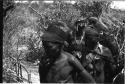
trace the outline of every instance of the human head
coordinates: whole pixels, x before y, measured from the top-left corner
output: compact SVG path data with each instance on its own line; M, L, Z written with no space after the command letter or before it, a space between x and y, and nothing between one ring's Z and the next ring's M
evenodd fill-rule
M62 44L58 42L44 41L43 40L43 44L46 55L51 56L53 58L57 58L59 56L62 49L63 44Z
M44 48L46 53L52 55L56 55L56 57L58 53L59 54L62 48L62 47L67 39L67 32L68 30L66 24L62 22L56 21L58 22L54 22L50 23L45 33L43 34L42 39Z
M99 32L100 32L104 31L102 32L108 32L108 30L107 26L103 23L101 18L98 19L97 17L91 17L87 19L89 20L88 21L89 25L93 25L95 29Z

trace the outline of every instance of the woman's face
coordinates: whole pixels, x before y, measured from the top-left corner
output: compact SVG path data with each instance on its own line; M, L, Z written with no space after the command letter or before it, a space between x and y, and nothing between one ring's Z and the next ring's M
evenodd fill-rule
M43 41L43 45L46 53L50 55L59 55L62 47L62 44L61 43L53 42L49 42L45 41L44 43Z

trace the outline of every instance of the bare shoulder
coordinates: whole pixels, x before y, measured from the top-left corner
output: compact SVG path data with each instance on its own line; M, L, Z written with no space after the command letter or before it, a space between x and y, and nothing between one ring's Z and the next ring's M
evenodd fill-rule
M60 54L63 55L64 55L70 58L71 57L75 57L73 55L67 52L64 51Z
M76 57L71 54L67 52L63 51L62 54L64 56L66 56L69 61L76 61L78 59Z

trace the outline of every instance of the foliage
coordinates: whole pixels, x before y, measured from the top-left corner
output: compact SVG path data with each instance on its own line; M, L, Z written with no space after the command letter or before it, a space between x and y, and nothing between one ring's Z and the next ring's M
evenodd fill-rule
M91 17L89 16L100 17L102 13L103 12L108 11L108 8L111 2L105 1L80 1L80 2L75 4L74 6L81 11L81 15L84 17Z
M5 58L4 60L3 58L3 65L4 63L3 68L3 81L10 83L8 82L11 81L17 83L16 77L13 75L17 74L15 73L13 68L14 68L12 63L10 59L9 58Z
M80 17L80 11L74 8L73 5L66 3L62 2L58 3L54 2L56 3L50 4L48 5L44 4L45 6L44 7L42 6L40 7L38 11L39 11L44 8L44 10L39 13L43 15L43 18L41 18L41 24L42 22L46 25L51 22L54 21L55 21L59 20L64 22L70 27L72 27L75 20Z

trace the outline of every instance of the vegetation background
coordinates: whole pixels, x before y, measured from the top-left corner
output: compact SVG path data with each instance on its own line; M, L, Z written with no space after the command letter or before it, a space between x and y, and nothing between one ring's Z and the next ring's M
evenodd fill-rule
M112 9L109 5L113 2L111 1L98 1L86 0L84 1L76 0L76 3L72 4L67 2L67 3L63 0L52 0L55 2L51 3L45 3L43 0L34 2L32 2L36 0L29 0L25 3L15 3L16 0L4 0L3 3L3 53L3 80L10 83L13 82L21 82L20 76L21 72L19 72L20 68L20 64L22 63L22 66L25 67L24 62L30 63L32 64L38 60L39 60L43 53L42 41L41 37L50 22L58 20L65 22L67 24L69 28L73 29L74 27L74 22L80 18L83 17L95 16L102 19L102 22L107 25L110 30L109 32L115 37L118 43L120 52L121 55L125 55L125 46L124 48L125 40L125 14L125 10ZM119 35L119 31L121 32Z

